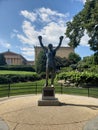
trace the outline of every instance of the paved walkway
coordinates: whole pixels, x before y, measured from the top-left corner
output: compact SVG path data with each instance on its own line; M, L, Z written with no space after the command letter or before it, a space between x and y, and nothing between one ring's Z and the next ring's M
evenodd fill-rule
M86 126L86 125L90 119L91 120L98 116L98 99L87 97L80 96L64 95L66 94L58 95L60 94L56 95L56 96L62 104L62 106L39 106L38 107L37 102L41 97L41 95L34 95L20 96L12 98L1 100L0 98L0 130L84 130L82 129L88 130ZM3 127L2 128L2 123L5 126ZM98 130L98 128L96 129L96 130ZM95 130L95 129L91 129L94 130Z

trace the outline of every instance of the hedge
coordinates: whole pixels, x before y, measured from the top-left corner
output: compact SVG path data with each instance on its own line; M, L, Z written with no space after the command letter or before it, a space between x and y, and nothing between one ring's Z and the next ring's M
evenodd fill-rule
M58 74L57 77L58 80L63 79L65 79L66 82L68 80L72 83L76 83L77 85L86 84L98 85L98 74L97 73L89 72L82 72L73 71L69 72L63 72Z
M5 84L10 82L11 83L21 82L34 81L40 79L40 77L37 73L33 73L33 74L28 75L30 74L26 75L22 74L8 74L0 75L0 84Z
M7 65L3 66L0 66L0 70L8 70L21 71L26 71L35 72L35 70L33 66L27 65Z

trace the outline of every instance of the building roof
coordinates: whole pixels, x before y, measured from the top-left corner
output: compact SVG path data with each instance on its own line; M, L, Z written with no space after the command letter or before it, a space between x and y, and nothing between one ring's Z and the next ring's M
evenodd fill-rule
M20 55L17 53L13 52L9 50L0 54L12 55Z
M18 56L25 60L28 64L34 64L34 61L29 61L25 58L23 58L25 57L20 54L13 52L8 49L9 50L1 53L0 54L7 55L11 56L10 55Z
M26 58L25 58L21 55L17 53L13 52L8 49L9 50L0 54L7 55L16 55L22 57L23 59L27 61Z

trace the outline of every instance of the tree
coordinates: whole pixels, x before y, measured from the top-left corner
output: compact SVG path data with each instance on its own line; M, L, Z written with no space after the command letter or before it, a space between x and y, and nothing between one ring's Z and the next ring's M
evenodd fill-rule
M6 61L4 55L2 54L0 54L0 65L6 65Z
M66 33L65 33L67 37L69 37L70 40L69 45L75 48L76 47L79 45L81 39L84 34L85 30L87 31L88 35L90 38L88 42L89 46L90 44L90 49L96 52L98 52L98 0L87 0L87 1L84 6L83 10L81 11L76 15L74 17L72 22L67 22L67 28Z
M41 51L38 55L38 56L35 62L35 68L37 73L45 72L46 68L46 56L44 52L45 51Z
M38 54L38 56L35 62L35 68L37 73L41 73L46 71L46 56L43 50ZM64 67L69 65L69 61L65 58L62 58L58 56L55 57L56 68L57 70L61 68L59 67Z
M60 67L63 67L68 66L68 61L65 57L63 58L62 58L58 56L55 57L56 69L60 69Z
M82 61L81 60L81 64L83 62L87 64L88 65L94 65L94 55L90 55L92 56L88 56L84 57Z
M81 59L81 58L78 54L71 52L68 57L68 59L70 63L70 64L74 64L78 63Z
M94 64L97 65L98 65L98 53L97 51L94 55Z
M86 70L87 72L87 69L94 65L94 56L93 55L91 56L82 57L84 58L79 62L78 63L77 68L79 69L77 70L84 71Z

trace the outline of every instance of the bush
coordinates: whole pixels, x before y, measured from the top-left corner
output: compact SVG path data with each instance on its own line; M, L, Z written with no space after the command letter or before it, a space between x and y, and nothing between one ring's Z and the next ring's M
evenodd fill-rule
M94 55L94 61L95 65L98 65L98 53L97 51Z
M98 73L98 65L94 65L89 68L88 69L89 72L93 72Z
M41 72L40 75L41 79L45 79L46 77L46 72Z
M80 72L72 71L70 72L63 72L57 75L57 79L65 79L65 81L68 80L72 83L74 83L78 85L85 84L87 84L98 85L97 81L98 83L98 74L91 72Z
M71 63L69 64L74 64L78 63L81 59L81 57L77 54L73 52L71 52L68 57L69 62Z
M4 84L9 83L9 79L5 76L0 75L0 84Z
M36 73L32 73L34 74L23 75L25 74L8 74L4 75L6 74L2 75L4 74L0 75L0 84L3 84L11 82L12 83L21 82L34 81L40 79L40 76Z
M35 72L35 71L34 67L26 65L7 65L3 66L0 66L0 70L8 70L21 71L28 71Z
M46 56L44 51L42 50L38 55L38 56L35 62L35 66L36 72L40 74L41 72L45 72L46 68Z
M60 71L63 72L68 72L73 70L71 66L67 67L62 67Z

